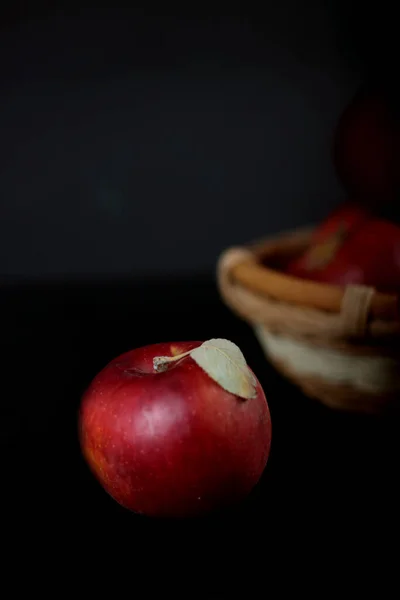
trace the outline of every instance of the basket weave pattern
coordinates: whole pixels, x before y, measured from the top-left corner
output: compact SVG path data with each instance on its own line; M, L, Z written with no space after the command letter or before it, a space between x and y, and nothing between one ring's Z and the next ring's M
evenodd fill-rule
M398 315L398 298L394 295L380 294L370 287L351 285L344 287L321 284L298 279L284 274L276 266L305 250L311 241L311 229L305 231L293 232L247 246L227 249L220 257L217 270L219 291L224 302L238 315L251 324L269 360L288 378L295 383L308 395L332 407L363 412L378 412L400 406L400 321Z

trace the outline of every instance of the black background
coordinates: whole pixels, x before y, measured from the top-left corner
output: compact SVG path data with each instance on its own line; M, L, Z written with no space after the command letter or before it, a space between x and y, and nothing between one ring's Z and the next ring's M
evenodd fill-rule
M153 9L92 8L72 3L22 3L2 10L1 43L1 243L2 395L1 400L2 514L10 566L41 564L42 585L56 565L65 567L72 581L81 569L99 582L112 563L129 558L128 577L137 578L143 561L162 588L194 595L202 582L213 593L212 572L222 574L226 597L234 596L240 575L263 590L280 566L283 580L294 578L295 566L317 581L319 560L330 569L329 584L365 554L375 563L389 548L397 526L398 422L394 417L375 418L335 413L304 397L269 367L250 329L224 307L217 294L213 270L218 252L227 245L319 218L343 195L329 160L330 137L336 118L360 80L371 73L392 81L397 53L390 10L381 2L378 12L351 2L312 3L307 7L293 1L270 7L268 17L251 10L226 13L204 5L162 16ZM153 521L129 514L108 497L93 480L81 458L76 435L76 418L81 394L97 371L116 355L134 347L160 341L204 339L225 336L238 344L265 388L273 421L273 444L267 468L258 488L240 508L221 516L181 523ZM146 113L150 96L142 95L132 109L135 81L149 81L162 100ZM169 582L157 580L158 565L171 565ZM171 145L158 136L161 130L175 140ZM132 155L144 158L133 172ZM271 121L281 120L271 139ZM142 150L147 135L154 143ZM246 98L234 96L246 88ZM177 167L185 163L185 178Z
M267 560L270 553L281 558L294 548L301 553L297 560L312 560L338 546L344 558L352 543L358 548L364 539L368 553L377 558L384 549L374 541L377 535L391 536L397 523L398 422L394 417L370 417L334 412L306 398L280 377L267 363L249 328L234 317L221 303L212 281L196 278L183 282L175 281L132 284L56 286L7 290L2 296L2 313L7 315L2 344L5 351L2 366L6 392L2 399L1 437L4 461L2 469L5 509L14 538L40 544L40 551L63 550L72 543L75 553L98 555L108 562L125 549L138 560L149 552L164 552L162 562L172 560L174 555L192 557L194 569L200 560L205 571L243 551L245 562L257 557ZM255 491L241 507L224 515L196 521L160 522L132 515L117 505L93 479L81 457L76 434L77 414L80 396L94 374L116 355L128 349L161 340L207 339L215 336L228 338L238 344L263 385L269 402L273 426L272 450L264 476ZM169 543L175 550L167 551Z

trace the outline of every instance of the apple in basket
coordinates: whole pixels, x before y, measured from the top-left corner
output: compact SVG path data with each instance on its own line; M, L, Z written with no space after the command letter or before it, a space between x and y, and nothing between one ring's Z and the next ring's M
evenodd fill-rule
M346 207L342 207L326 219L316 230L309 248L305 253L291 261L286 269L286 273L299 277L319 282L341 285L352 284L360 284L373 287L382 292L391 293L400 293L400 226L388 220L372 216L366 212L362 215L363 209L355 209L351 206L346 213Z
M79 435L83 455L95 476L106 491L121 505L134 512L155 517L182 517L197 516L233 505L245 498L257 483L267 464L271 441L271 421L268 405L261 385L247 364L241 350L229 340L214 339L204 342L159 343L132 350L112 360L93 380L83 396L79 414Z
M331 262L338 249L342 246L346 238L357 228L366 221L372 218L371 212L368 209L350 201L342 203L329 214L316 228L313 233L310 245L306 252L290 261L285 268L287 273L301 278L314 279L318 279L321 275L324 267Z
M338 177L348 192L361 203L378 206L385 202L389 202L398 198L400 189L399 134L399 122L395 112L398 108L395 103L395 97L382 87L378 86L361 88L347 107L340 119L335 133L334 148L334 161Z

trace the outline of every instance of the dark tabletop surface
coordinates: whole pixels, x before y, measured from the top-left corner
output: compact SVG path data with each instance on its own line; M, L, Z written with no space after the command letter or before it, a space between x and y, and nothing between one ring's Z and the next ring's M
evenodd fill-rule
M302 547L300 553L304 556L307 544L322 553L335 543L347 548L380 532L392 532L396 522L398 500L398 422L392 418L371 418L334 412L307 398L280 377L268 364L250 328L235 317L220 301L212 277L195 277L191 280L128 283L124 282L5 286L1 290L3 392L1 396L2 515L15 540L40 540L56 554L68 543L88 556L100 550L106 561L128 540L134 541L131 552L171 555L171 539L182 554L193 554L208 546L202 565L205 569L217 557L235 555L251 556L256 542L266 550L272 547L275 555L286 555L295 547ZM113 357L131 348L159 341L203 340L222 336L238 344L264 387L271 411L273 436L270 458L262 480L246 502L230 513L196 521L164 522L136 516L119 507L96 483L82 460L77 439L77 411L81 394L94 375Z

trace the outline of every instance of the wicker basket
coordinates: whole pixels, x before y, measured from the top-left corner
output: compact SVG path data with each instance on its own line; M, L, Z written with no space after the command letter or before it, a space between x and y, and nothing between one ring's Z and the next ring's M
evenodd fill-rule
M279 270L286 261L304 251L311 242L312 229L288 233L244 247L227 249L218 260L218 287L223 300L237 314L251 324L268 358L278 370L300 387L308 396L319 400L330 407L360 412L377 413L400 408L400 333L399 298L395 295L382 294L369 287L349 285L345 287L316 283L286 275Z

